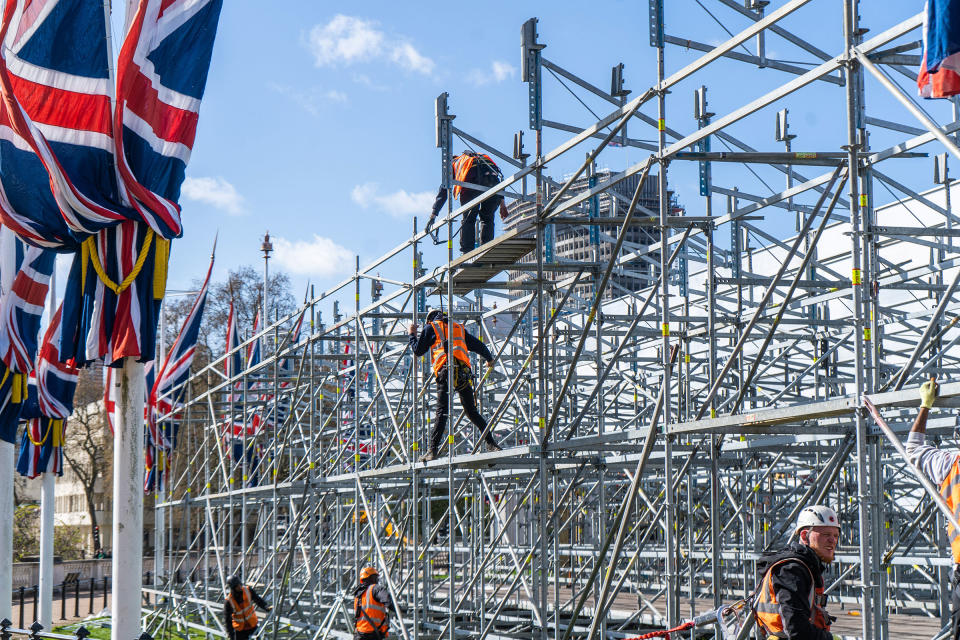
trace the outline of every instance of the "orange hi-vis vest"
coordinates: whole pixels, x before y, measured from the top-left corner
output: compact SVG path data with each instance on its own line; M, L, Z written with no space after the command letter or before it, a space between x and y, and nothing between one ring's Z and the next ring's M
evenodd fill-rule
M956 518L960 519L960 456L954 462L947 476L941 484L940 491L951 511ZM960 564L960 534L948 520L947 531L954 563Z
M450 321L445 322L433 321L432 325L435 333L435 340L432 350L432 368L435 376L439 376L441 370L447 362L447 354L444 348L444 344L449 338L450 348L454 358L469 367L470 360L465 340L465 329L458 323ZM452 326L448 337L448 325Z
M486 154L479 155L467 154L462 154L453 160L454 180L461 182L468 182L467 177L478 158L482 158L491 164L496 166L493 160ZM459 199L462 189L461 185L455 185L454 190L454 196Z
M355 598L356 628L356 633L373 633L378 632L382 638L388 637L388 630L389 626L386 608L372 596L375 585L371 584L365 591L363 595Z
M815 627L828 631L830 630L830 620L825 609L826 599L823 586L816 586L816 582L812 573L807 565L795 558L786 558L773 564L767 571L760 586L757 603L754 610L757 623L765 632L767 638L775 638L784 639L789 638L784 631L784 627L772 580L772 573L774 568L782 564L790 562L799 562L810 574L812 586L808 598L811 613L810 621Z
M258 622L249 588L247 586L242 587L241 600L238 602L232 589L226 598L230 602L233 609L232 616L232 625L235 631L240 631L251 630L257 626Z

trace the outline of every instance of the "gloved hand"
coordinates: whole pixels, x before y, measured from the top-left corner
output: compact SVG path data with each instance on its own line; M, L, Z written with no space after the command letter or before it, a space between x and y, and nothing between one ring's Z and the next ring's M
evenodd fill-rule
M408 333L411 335L416 335L418 327L417 327L416 323L411 323L408 328Z
M424 233L429 233L434 224L436 217L435 215L431 215L424 229Z
M919 391L921 400L921 407L926 408L932 408L938 392L938 386L935 379L930 379L921 386Z
M488 361L487 361L486 365L488 369L492 370L494 368L495 364L496 363L492 360Z
M268 613L272 612L273 608L272 606L268 607L267 606L266 612Z

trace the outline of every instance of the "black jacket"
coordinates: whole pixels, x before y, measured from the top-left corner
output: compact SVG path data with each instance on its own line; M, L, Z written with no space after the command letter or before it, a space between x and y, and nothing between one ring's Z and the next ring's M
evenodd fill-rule
M793 543L781 551L763 554L757 562L757 570L761 580L771 566L780 560L791 558L797 561L782 564L774 569L771 578L778 603L779 603L785 631L791 640L832 640L833 636L830 632L816 627L810 622L811 614L808 597L811 590L811 573L817 586L822 587L824 583L823 577L824 565L814 551L808 546L798 543Z
M395 612L396 608L393 602L388 589L384 585L375 584L373 591L373 598L385 607L385 609ZM369 586L369 583L360 583L355 589L353 593L355 605L355 622L359 621L361 615L359 610L357 598L361 597ZM381 640L376 633L355 633L357 640Z
M232 621L233 607L229 599L225 599L224 608L224 618L225 626L230 637L232 637L234 632L233 630ZM253 587L246 585L249 589L252 602L255 606L259 606L262 610L269 611L270 607L256 592Z
M436 333L433 328L432 324L426 324L418 337L412 333L409 338L409 346L414 352L415 356L422 356L426 354L433 345L436 339ZM478 354L488 362L492 361L493 357L486 345L474 336L465 330L463 334L467 350Z

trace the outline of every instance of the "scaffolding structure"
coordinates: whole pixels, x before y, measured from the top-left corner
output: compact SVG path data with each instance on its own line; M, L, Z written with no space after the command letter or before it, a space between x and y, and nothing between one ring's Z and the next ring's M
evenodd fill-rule
M650 43L657 52L656 83L630 98L618 64L607 92L546 58L534 19L522 25L522 80L529 85L529 121L536 143L528 154L519 135L510 154L456 127L444 93L436 100L437 136L446 186L456 184L450 169L456 139L493 156L514 172L474 201L454 205L429 234L415 225L409 238L286 318L278 318L239 349L262 340L263 361L227 375L229 354L193 375L176 415L181 437L169 488L156 506L175 535L164 535L143 621L147 629L225 635L220 611L226 578L238 572L275 606L261 623L262 634L320 640L353 636L353 590L360 567L375 565L400 608L390 632L401 638L628 638L652 626L663 629L749 595L757 585L756 558L789 542L796 515L806 504L827 503L840 513L843 536L827 580L830 612L854 610L855 637L893 639L899 614L937 629L949 619L950 560L944 520L909 466L861 406L867 395L903 438L918 404L916 386L934 372L943 383L938 406L958 406L956 289L960 275L960 221L952 211L946 158L936 160L938 184L926 189L933 157L944 151L959 159L957 110L943 125L909 97L919 63L921 14L898 23L862 24L858 0L696 1L731 34L716 47L668 31L663 0L650 0ZM428 305L441 307L491 347L497 366L477 379L478 404L505 451L487 453L457 406L450 407L449 444L435 462L417 463L433 420L435 389L429 362L413 357L407 345L407 323L422 323ZM464 213L485 198L520 200L527 215L507 232L464 256L455 256L453 239ZM546 120L542 89L547 80L609 105L609 112L586 127ZM609 259L561 260L553 256L553 224L615 229ZM784 104L815 91L807 106L842 134L831 146L807 147L791 133ZM569 185L594 172L611 142L646 154L642 160L572 193ZM638 175L636 195L597 215L595 197ZM707 102L707 86L743 78L737 102L718 109ZM943 410L931 417L928 433L948 441L958 421ZM572 176L551 178L548 166L587 151ZM446 260L427 265L432 232L446 237ZM638 202L645 181L657 181L658 211ZM773 129L765 149L744 142L743 131ZM697 176L700 194L677 190L673 174ZM624 242L628 228L650 226L651 243ZM816 34L792 31L793 15L816 18ZM544 129L571 134L553 150L542 147ZM645 281L637 291L609 288L623 274ZM726 637L717 625L689 632ZM773 42L801 61L771 54ZM671 190L686 210L671 207Z

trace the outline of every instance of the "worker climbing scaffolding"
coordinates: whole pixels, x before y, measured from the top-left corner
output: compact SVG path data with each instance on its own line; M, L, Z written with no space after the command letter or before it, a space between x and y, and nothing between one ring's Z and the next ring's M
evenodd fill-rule
M453 385L458 394L465 413L481 434L488 450L495 451L501 450L476 407L473 376L468 352L473 352L483 357L490 369L494 366L494 359L488 348L478 339L464 329L462 324L449 320L442 311L434 309L427 314L425 327L418 337L416 323L409 325L409 344L415 355L419 357L431 352L432 369L437 385L437 413L427 452L421 457L421 461L428 462L438 457L448 416L449 395L448 382L448 366L453 367Z
M460 183L465 183L486 188L492 187L502 180L502 172L489 155L476 153L467 150L453 159L453 172L455 183L452 194L463 204L480 196L484 192ZM462 218L460 233L460 253L467 253L476 247L476 224L479 217L480 223L480 245L490 242L494 237L494 215L498 208L502 219L507 215L503 196L497 195L489 198L465 212ZM440 185L426 229L430 231L440 210L447 201L448 190L446 185Z

